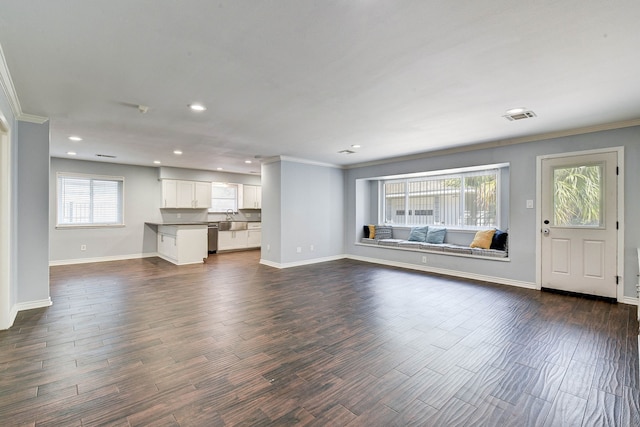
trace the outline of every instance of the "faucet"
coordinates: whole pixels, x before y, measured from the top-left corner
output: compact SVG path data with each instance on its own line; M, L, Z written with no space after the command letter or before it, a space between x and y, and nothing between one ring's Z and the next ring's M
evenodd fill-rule
M226 212L226 221L232 221L233 219L232 214L233 216L233 212L234 213L232 209L227 209Z

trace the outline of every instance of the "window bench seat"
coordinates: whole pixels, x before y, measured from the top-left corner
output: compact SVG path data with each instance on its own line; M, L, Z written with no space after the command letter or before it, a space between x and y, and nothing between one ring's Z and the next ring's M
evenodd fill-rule
M409 234L410 228L402 227L393 227L392 238L373 239L362 237L359 243L368 246L374 246L395 249L425 252L432 252L447 255L475 257L496 260L503 260L508 261L508 249L504 250L473 248L469 246L476 231L462 230L448 230L446 236L445 243L439 244L411 241L407 240Z

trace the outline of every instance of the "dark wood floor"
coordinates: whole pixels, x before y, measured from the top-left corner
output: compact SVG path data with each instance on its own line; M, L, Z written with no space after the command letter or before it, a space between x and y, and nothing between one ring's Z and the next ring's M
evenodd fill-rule
M392 426L640 426L636 307L436 276L346 260L281 270L258 265L258 251L212 255L204 265L178 267L156 258L51 268L52 307L20 312L12 329L0 332L0 425L105 426L154 425L207 426L247 425Z

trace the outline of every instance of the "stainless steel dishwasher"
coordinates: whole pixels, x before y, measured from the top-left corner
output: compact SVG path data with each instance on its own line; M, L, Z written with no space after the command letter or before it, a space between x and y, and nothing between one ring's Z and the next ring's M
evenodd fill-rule
M218 246L218 234L219 224L216 222L209 222L208 225L208 254L216 253Z

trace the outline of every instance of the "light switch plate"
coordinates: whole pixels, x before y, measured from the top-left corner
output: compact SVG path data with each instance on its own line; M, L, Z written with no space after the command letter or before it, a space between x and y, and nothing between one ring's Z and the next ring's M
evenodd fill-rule
M532 200L526 200L526 208L529 209L533 209L534 207L534 201Z

